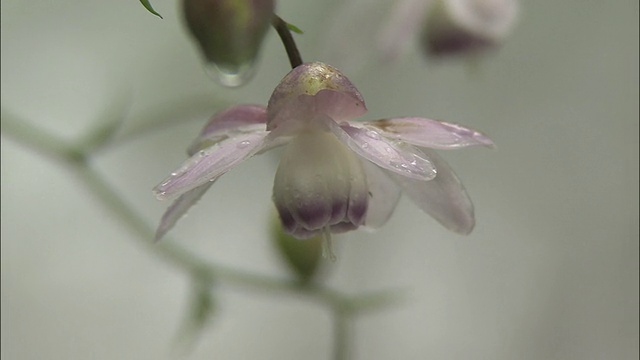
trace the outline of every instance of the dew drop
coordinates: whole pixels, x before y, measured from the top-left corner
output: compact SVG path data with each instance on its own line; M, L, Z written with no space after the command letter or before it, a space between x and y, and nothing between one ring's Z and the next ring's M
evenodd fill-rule
M362 148L365 149L369 148L370 144L369 146L369 143L366 143L366 142L362 144Z
M237 148L242 149L246 148L247 147L251 144L251 142L247 140L243 141L237 144Z
M365 134L366 134L366 136L370 138L375 140L379 140L381 138L379 133L373 130L367 130Z
M222 85L228 87L237 87L247 83L254 73L254 67L251 62L232 67L226 66L228 67L221 66L211 62L205 64L205 71L209 76Z
M156 190L152 191L154 192L154 194L158 200L165 200L166 198L166 192L164 191L160 191L156 189Z

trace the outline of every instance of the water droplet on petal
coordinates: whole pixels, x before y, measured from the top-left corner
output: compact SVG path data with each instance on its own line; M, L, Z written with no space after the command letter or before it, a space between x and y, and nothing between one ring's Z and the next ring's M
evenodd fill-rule
M370 138L375 140L379 140L381 137L379 133L373 130L367 130L365 134Z
M205 63L205 72L212 78L223 86L232 87L237 87L246 83L254 74L254 65L250 62L233 67L228 67L220 66L214 63Z
M166 198L166 192L164 191L160 191L156 189L154 189L153 192L157 199L160 200L165 200Z
M369 143L366 143L366 142L362 144L362 148L365 149L369 148L370 144L369 146Z
M246 140L244 141L243 141L237 144L237 148L242 149L248 147L251 143L250 141Z

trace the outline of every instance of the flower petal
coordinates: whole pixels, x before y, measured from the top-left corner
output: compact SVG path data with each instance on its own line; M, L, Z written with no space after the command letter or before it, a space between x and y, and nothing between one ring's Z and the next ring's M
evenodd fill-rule
M165 212L162 217L160 224L157 229L155 237L156 241L160 240L169 230L173 228L177 221L185 215L189 208L195 204L209 188L214 182L209 182L183 194L177 199L173 203Z
M455 124L423 118L413 117L404 117L402 118L386 119L361 123L378 130L384 136L388 138L400 140L418 146L439 149L452 149L480 145L490 147L495 147L494 143L485 135L472 129Z
M459 234L469 234L474 227L475 222L473 205L462 184L445 160L433 151L423 150L434 163L438 170L437 176L432 181L419 181L388 172L393 179L401 186L403 190L416 205L435 219L448 229Z
M373 229L378 228L385 224L392 214L396 207L401 195L401 188L377 166L368 161L363 161L364 168L366 173L369 196L369 204L364 224L368 228Z
M432 180L436 175L436 169L429 159L428 160L420 150L410 145L399 143L394 143L382 137L377 131L354 127L346 123L339 125L329 119L325 123L336 136L352 150L364 158L383 168L395 173L411 178L419 180Z
M267 117L265 106L259 105L246 104L233 106L217 113L213 115L202 130L199 136L192 144L189 148L189 155L193 155L200 150L210 146L219 141L232 136L234 133L249 132L265 129Z
M221 141L196 153L159 185L153 188L157 198L162 200L179 195L214 180L242 161L251 157L268 145L267 137L270 133L266 131L258 131L249 133L242 133L230 138Z

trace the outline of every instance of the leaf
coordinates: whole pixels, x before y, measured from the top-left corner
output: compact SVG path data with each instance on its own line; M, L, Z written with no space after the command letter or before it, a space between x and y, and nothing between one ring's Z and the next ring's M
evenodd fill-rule
M297 33L298 34L304 34L304 32L298 27L292 24L287 22L286 24L288 29L293 32Z
M163 19L163 18L159 13L155 11L149 1L150 0L140 0L141 4L150 12L155 15Z

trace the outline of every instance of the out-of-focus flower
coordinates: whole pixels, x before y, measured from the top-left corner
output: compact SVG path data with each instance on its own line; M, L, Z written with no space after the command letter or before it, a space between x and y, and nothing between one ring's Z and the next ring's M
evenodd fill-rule
M420 34L420 42L428 55L438 56L453 55L472 55L499 46L511 30L516 20L518 7L517 0L406 0L399 2L387 26L382 34L381 45L385 54L390 57L398 56L405 42L416 34Z
M178 198L163 216L157 235L162 237L215 180L242 161L277 146L286 145L274 180L273 199L285 231L298 238L308 238L314 235L348 231L364 225L371 228L379 227L387 221L398 202L401 189L423 210L454 232L468 234L475 224L472 204L459 180L449 167L432 149L453 149L478 145L493 147L492 141L479 132L454 124L416 117L406 117L362 122L350 121L367 111L362 96L350 81L336 69L321 62L304 64L292 70L275 89L266 108L255 105L239 105L219 113L211 119L190 149L192 157L153 190L159 199Z
M186 23L190 32L196 40L207 63L222 84L229 86L237 86L242 84L251 76L254 62L259 52L262 41L271 22L275 5L275 0L183 0L183 7Z
M429 56L442 57L448 55L463 57L476 54L499 46L510 33L517 19L519 0L350 0L344 2L331 17L336 19L333 25L327 30L323 50L324 56L334 62L338 62L350 70L356 71L374 59L389 61L396 60L411 45L415 43L421 46Z

